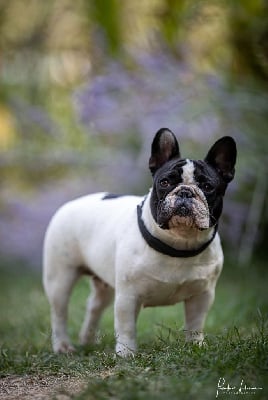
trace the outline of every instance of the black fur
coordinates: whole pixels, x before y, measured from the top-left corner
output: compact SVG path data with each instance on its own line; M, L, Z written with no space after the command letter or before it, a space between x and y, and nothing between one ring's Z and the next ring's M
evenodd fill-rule
M122 197L126 196L125 195L119 194L108 193L104 195L102 199L103 200L109 200L116 199Z

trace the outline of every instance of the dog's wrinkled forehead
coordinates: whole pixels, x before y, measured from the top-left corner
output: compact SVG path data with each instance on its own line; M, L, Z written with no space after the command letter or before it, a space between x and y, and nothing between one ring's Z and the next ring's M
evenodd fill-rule
M185 165L187 169L187 167L189 160L187 159L177 159L166 162L156 173L155 176L156 180L165 176L171 176L175 178L182 180L183 173Z
M189 185L194 184L195 180L195 174L194 172L195 168L194 164L191 160L187 159L181 159L177 160L172 160L167 163L157 172L156 177L157 182L163 178L171 178L174 183L181 184Z
M185 185L190 185L195 184L195 164L192 160L186 159L182 159L176 162L171 169L171 171L177 171L178 175L180 179L179 183L181 183Z
M217 171L205 162L201 160L180 159L178 160L172 160L167 163L160 169L156 175L158 181L165 177L174 179L174 183L186 185L195 185L202 181L209 179L211 183L215 184L219 183L219 177Z

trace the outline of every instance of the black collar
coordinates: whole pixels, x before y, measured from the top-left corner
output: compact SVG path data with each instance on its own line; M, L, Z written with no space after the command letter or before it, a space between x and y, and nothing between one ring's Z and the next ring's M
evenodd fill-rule
M145 198L142 203L137 206L137 213L138 225L141 233L144 239L149 246L155 250L163 254L173 257L187 258L196 256L203 252L210 244L214 239L216 235L218 227L217 224L214 228L213 236L205 243L197 249L187 250L179 250L172 247L168 245L152 235L147 229L142 218L142 211L145 200Z

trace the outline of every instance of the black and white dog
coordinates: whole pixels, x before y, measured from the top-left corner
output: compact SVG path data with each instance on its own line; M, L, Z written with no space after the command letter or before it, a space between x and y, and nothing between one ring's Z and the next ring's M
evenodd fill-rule
M153 141L149 166L153 176L153 186L146 197L128 196L117 196L101 193L86 196L65 204L54 216L47 230L44 246L44 263L43 278L45 290L51 307L53 349L57 352L66 352L74 350L67 333L67 308L72 287L81 274L90 274L92 279L92 289L87 305L87 312L80 334L80 342L84 344L94 339L97 325L103 311L115 296L114 310L116 343L116 353L122 356L128 356L136 352L136 320L141 307L169 305L183 301L185 308L185 328L187 340L202 343L204 322L209 309L213 302L216 283L222 269L223 255L219 236L217 232L218 221L222 211L223 199L227 185L233 179L236 159L236 145L234 140L227 136L217 141L209 151L204 161L181 158L178 143L173 133L168 129L162 128L157 133Z

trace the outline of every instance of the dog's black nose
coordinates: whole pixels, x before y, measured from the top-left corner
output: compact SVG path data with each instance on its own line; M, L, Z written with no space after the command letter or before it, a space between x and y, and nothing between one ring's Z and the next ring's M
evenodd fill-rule
M179 195L177 196L183 199L188 199L193 198L193 194L191 190L187 188L182 188L178 193L177 195Z
M176 206L177 213L179 216L186 217L190 215L191 214L192 204L192 198L194 197L193 193L190 189L186 187L182 187L180 191L177 193L176 204L175 202Z
M177 210L177 214L182 217L186 217L190 215L191 213L191 211L189 207L185 204L181 204L178 208Z

